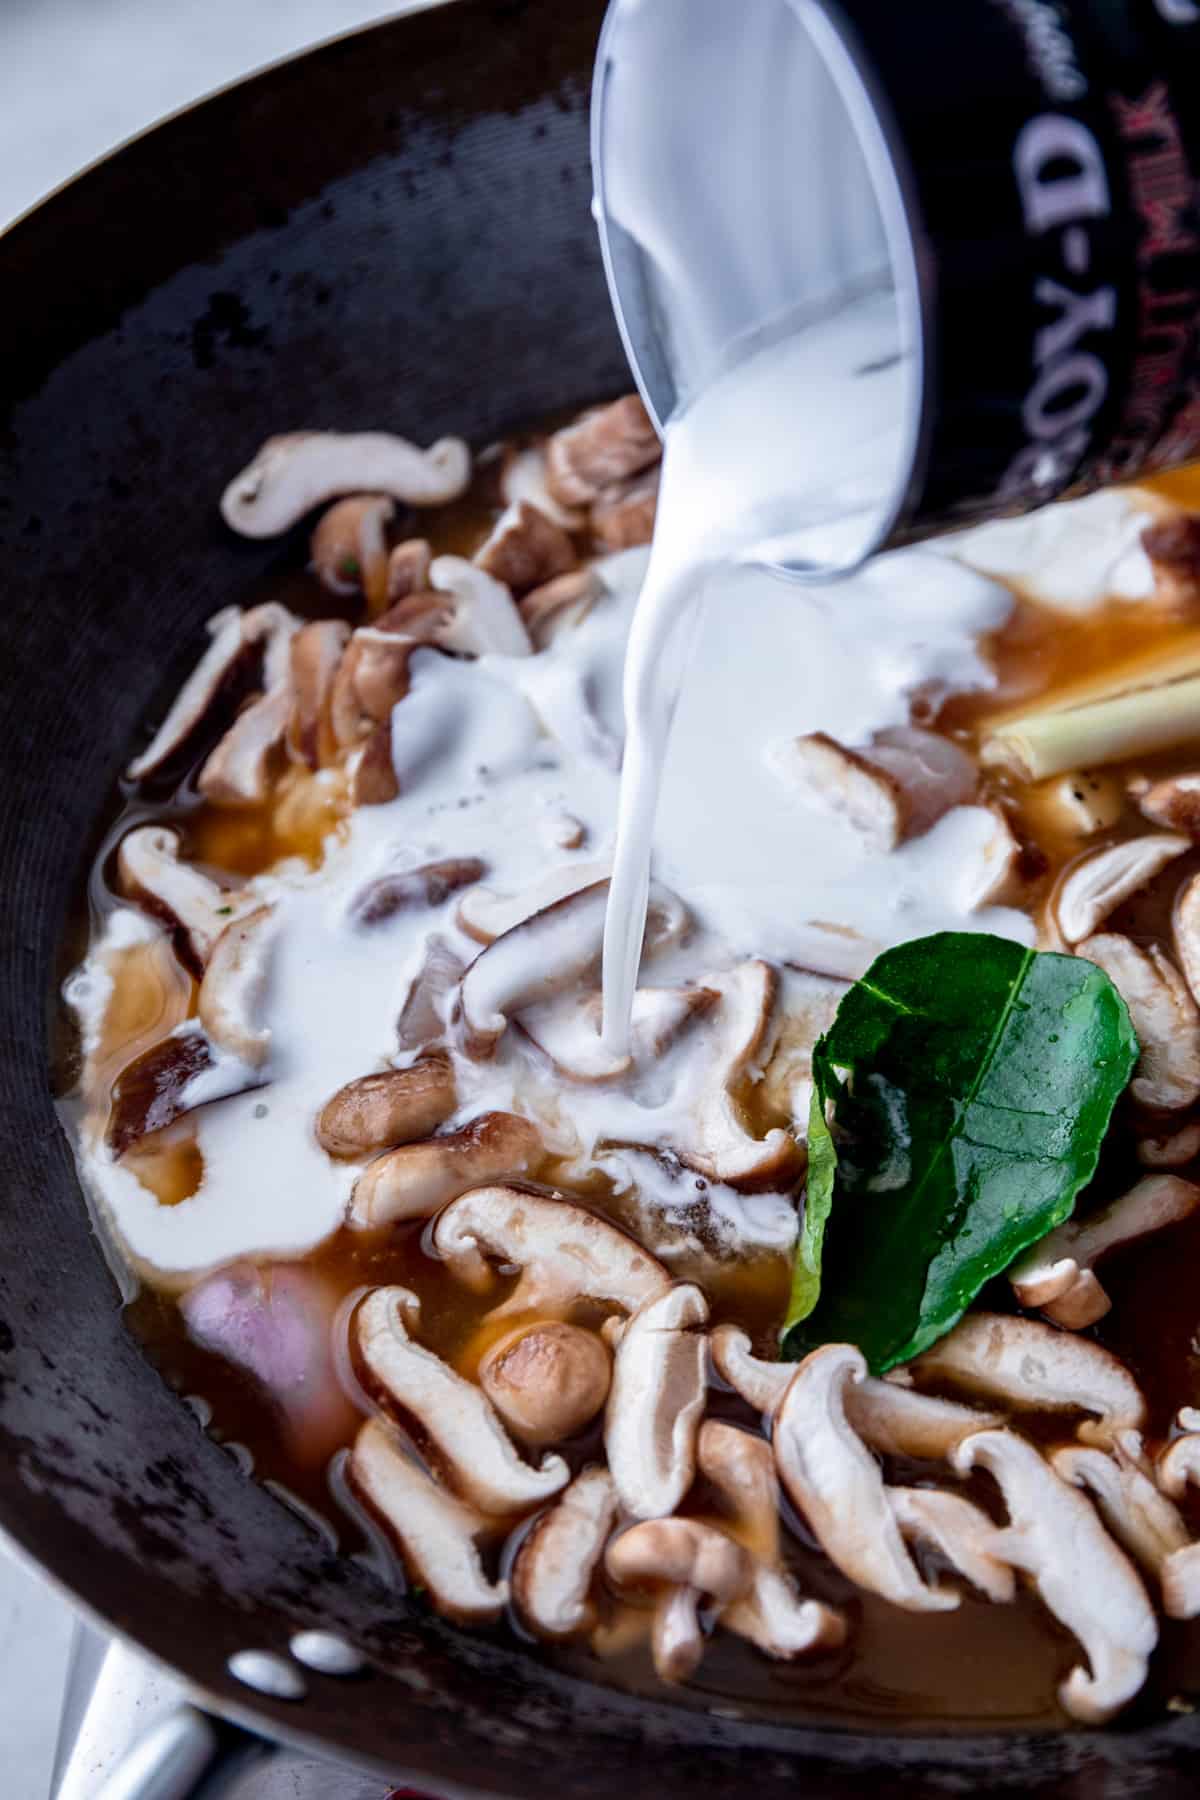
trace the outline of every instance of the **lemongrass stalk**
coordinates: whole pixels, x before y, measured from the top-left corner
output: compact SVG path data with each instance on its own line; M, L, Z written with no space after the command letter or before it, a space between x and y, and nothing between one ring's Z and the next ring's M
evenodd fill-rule
M1028 712L993 724L981 742L981 754L984 764L1006 766L1030 780L1041 780L1071 770L1087 768L1168 750L1189 740L1200 740L1200 673L1189 678L1126 691L1090 703Z

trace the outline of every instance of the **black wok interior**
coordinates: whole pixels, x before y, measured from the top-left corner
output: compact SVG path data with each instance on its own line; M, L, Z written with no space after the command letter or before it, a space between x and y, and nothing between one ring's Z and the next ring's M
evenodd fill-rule
M364 1568L339 1560L207 1438L127 1335L50 1100L49 1054L61 932L113 782L149 709L189 668L204 617L262 579L287 550L235 541L222 526L214 500L266 434L293 426L392 427L426 440L455 430L482 444L514 424L618 390L626 380L589 212L587 95L601 8L596 0L460 0L341 41L219 95L135 142L58 194L0 241L0 881L5 925L0 967L0 1525L101 1618L179 1668L222 1710L440 1792L583 1800L620 1793L727 1799L1018 1791L1075 1798L1191 1795L1200 1728L1191 1718L1093 1736L893 1739L787 1730L634 1699L554 1673L515 1646L455 1632L379 1587ZM319 1624L342 1632L372 1657L378 1672L353 1683L312 1675L305 1703L255 1702L225 1674L226 1656L246 1646L283 1649L294 1630Z

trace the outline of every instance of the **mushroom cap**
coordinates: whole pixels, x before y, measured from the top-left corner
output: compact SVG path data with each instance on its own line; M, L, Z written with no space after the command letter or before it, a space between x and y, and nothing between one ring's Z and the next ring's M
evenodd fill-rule
M854 1346L830 1344L813 1351L798 1367L775 1414L773 1444L780 1480L827 1555L852 1581L910 1611L945 1611L959 1606L959 1595L951 1590L930 1588L924 1583L903 1542L885 1490L879 1465L857 1436L846 1415L846 1388L866 1378L866 1361Z
M251 463L232 480L221 498L221 511L227 525L243 536L260 539L281 534L318 506L343 495L379 494L416 506L441 505L461 495L471 478L471 451L461 439L444 437L425 450L400 437L380 432L350 433L298 431L268 438Z
M573 508L590 506L606 487L634 475L660 461L663 449L640 396L630 394L605 406L585 411L576 421L551 435L545 451L545 482L552 496L562 505Z
M608 1350L599 1335L562 1321L553 1320L514 1329L491 1347L481 1361L477 1379L503 1421L518 1439L533 1446L556 1442L575 1436L601 1409L609 1391L612 1367Z
M370 1386L414 1430L456 1492L485 1514L503 1516L528 1509L565 1487L570 1474L561 1457L548 1455L537 1469L522 1461L485 1394L410 1336L419 1319L419 1304L409 1290L393 1287L373 1290L359 1305L353 1319L353 1348Z
M983 1510L961 1496L932 1488L888 1487L887 1496L892 1512L906 1541L923 1543L938 1551L968 1581L994 1603L1009 1603L1015 1598L1016 1584L1012 1569L993 1552L998 1529Z
M200 977L215 942L225 929L229 908L238 901L198 869L179 859L179 833L159 825L138 827L121 838L117 862L120 890L170 929L176 952L191 974Z
M1176 1130L1142 1137L1138 1140L1137 1155L1139 1163L1150 1168L1179 1168L1195 1160L1200 1154L1200 1121L1189 1121Z
M1039 1308L1060 1324L1074 1330L1084 1328L1107 1314L1111 1303L1093 1272L1093 1265L1111 1250L1163 1229L1190 1215L1200 1203L1200 1187L1168 1173L1146 1177L1103 1209L1080 1220L1068 1219L1017 1260L1008 1273L1019 1304Z
M1168 831L1181 833L1194 839L1200 838L1200 772L1190 772L1168 777L1150 785L1138 797L1138 807L1148 820Z
M1140 1433L1117 1433L1111 1454L1090 1446L1068 1445L1053 1451L1049 1461L1060 1478L1091 1494L1111 1534L1150 1574L1161 1575L1168 1557L1187 1546L1190 1536L1176 1506L1161 1492L1144 1465Z
M497 655L511 657L531 656L533 645L508 586L471 562L457 556L445 555L435 558L430 569L430 584L435 591L452 597L451 620L436 633L435 640L443 649L470 656Z
M661 1057L686 1028L709 1012L720 998L715 989L692 985L673 988L638 987L633 996L629 1052L621 1055L610 1050L602 1037L603 997L599 990L561 996L520 1012L516 1021L520 1030L566 1080L582 1083L599 1083L614 1080Z
M1033 1446L1009 1430L988 1430L966 1439L953 1454L953 1465L961 1475L981 1466L992 1474L999 1485L1009 1517L1009 1528L997 1532L993 1552L1031 1576L1045 1605L1081 1643L1090 1669L1076 1666L1059 1690L1062 1705L1073 1717L1095 1724L1112 1717L1142 1687L1158 1634L1154 1613L1132 1564L1105 1531L1089 1501L1056 1473Z
M1073 946L1095 935L1104 921L1119 905L1155 878L1167 864L1189 848L1189 840L1177 834L1152 833L1093 851L1071 866L1061 878L1051 901L1051 912L1064 944Z
M362 1424L346 1465L350 1484L395 1536L412 1575L427 1588L438 1611L462 1623L481 1622L497 1618L508 1598L508 1583L490 1581L483 1572L475 1539L489 1526L481 1514L441 1488L407 1451L399 1432L382 1420L372 1419Z
M1200 996L1200 873L1185 881L1176 897L1173 920L1173 933L1176 956L1194 999Z
M1140 947L1118 933L1101 933L1082 941L1075 952L1105 970L1125 1001L1141 1048L1140 1062L1130 1087L1134 1099L1155 1110L1172 1110L1192 1105L1200 1095L1200 1012L1181 974L1157 946Z
M346 1219L350 1226L377 1229L405 1219L429 1219L443 1207L475 1185L529 1173L545 1155L539 1132L530 1121L512 1113L490 1112L479 1116L462 1130L397 1147L375 1158L359 1177L352 1192Z
M578 555L567 531L529 500L522 499L507 507L474 558L476 565L506 586L514 597L527 592L573 569L578 561Z
M748 1191L786 1188L800 1175L805 1155L789 1131L776 1127L757 1139L749 1130L740 1112L739 1089L756 1074L764 1057L778 990L776 970L760 959L741 962L725 974L704 977L702 987L716 991L721 998L712 1015L712 1057L707 1077L698 1082L690 1116L690 1141L672 1144L681 1161L711 1180Z
M596 1611L589 1599L589 1589L605 1545L617 1519L617 1501L611 1478L605 1469L593 1466L582 1470L553 1506L541 1515L523 1541L514 1562L511 1577L513 1603L524 1625L540 1637L561 1641L591 1629Z
M749 1404L765 1415L772 1414L782 1398L796 1371L796 1364L764 1361L752 1355L750 1336L741 1328L728 1322L715 1327L710 1336L713 1363L720 1377Z
M675 1510L694 1479L697 1435L706 1397L706 1345L697 1328L707 1324L708 1306L701 1291L692 1284L677 1284L645 1301L630 1318L617 1346L605 1422L605 1445L608 1463L624 1511L642 1520L664 1516Z
M660 1518L636 1523L611 1540L605 1554L605 1569L617 1589L665 1585L692 1589L720 1604L735 1600L749 1588L753 1561L746 1551L714 1527L692 1519Z
M271 1031L258 1020L267 989L271 958L281 922L273 905L263 905L230 920L213 945L197 997L197 1015L211 1042L250 1069L261 1069L268 1058L271 1042Z
M262 805L270 793L272 754L284 740L292 712L292 697L288 688L281 686L261 695L245 706L207 758L197 779L198 790L214 805L228 807L252 807Z
M477 857L443 859L414 868L399 870L376 878L356 895L347 910L348 919L357 926L372 926L387 921L401 911L440 907L458 890L480 880L485 871L485 864Z
M486 946L551 905L611 876L611 861L565 863L546 872L530 887L515 895L503 894L483 884L468 889L459 899L455 914L458 927L478 943Z
M453 1072L448 1057L437 1052L419 1058L404 1068L379 1071L355 1079L339 1089L324 1106L316 1123L316 1138L330 1156L357 1162L386 1149L428 1137L455 1110L456 1094Z
M333 755L335 749L330 712L333 685L350 636L350 627L343 620L329 619L310 622L297 631L290 643L291 712L286 737L288 752L293 760L315 769Z
M577 1204L502 1184L472 1189L443 1209L431 1234L433 1250L458 1274L472 1271L481 1252L523 1269L523 1278L506 1310L551 1313L580 1298L609 1302L630 1312L669 1286L671 1280L663 1266L617 1226Z
M883 856L896 848L903 837L907 821L907 809L900 783L888 770L875 766L860 753L847 748L824 732L815 732L770 745L767 763L788 793L808 807L846 824L869 853Z
M595 602L606 589L595 568L585 567L562 574L524 594L518 603L520 614L536 651L546 650L556 640L560 632L574 628L586 618Z
M423 959L408 988L397 1023L398 1047L402 1053L424 1050L442 1041L447 1029L447 1013L450 997L456 989L464 968L462 961L442 936L434 932L426 940Z
M602 949L609 885L607 878L571 892L516 924L486 945L467 970L460 986L459 1005L467 1054L482 1061L493 1054L511 1015L548 1000L598 967ZM650 906L654 919L647 938L648 952L682 936L687 914L674 896L652 883Z
M915 1377L947 1380L978 1394L997 1397L1016 1409L1095 1413L1097 1420L1079 1426L1078 1435L1085 1440L1107 1446L1118 1429L1141 1426L1146 1411L1142 1393L1124 1365L1100 1345L1036 1320L985 1313L969 1313L950 1333L906 1366Z
M375 604L386 599L388 560L386 528L396 513L393 500L382 494L354 494L337 501L322 514L309 541L312 570L327 591L342 597L362 592Z

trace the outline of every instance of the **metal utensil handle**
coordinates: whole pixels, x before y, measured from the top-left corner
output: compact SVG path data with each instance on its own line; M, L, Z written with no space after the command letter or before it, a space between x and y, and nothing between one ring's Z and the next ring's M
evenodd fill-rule
M187 1704L162 1719L141 1738L98 1793L95 1800L219 1800L233 1777L249 1758L273 1755L274 1745L236 1727L218 1720Z

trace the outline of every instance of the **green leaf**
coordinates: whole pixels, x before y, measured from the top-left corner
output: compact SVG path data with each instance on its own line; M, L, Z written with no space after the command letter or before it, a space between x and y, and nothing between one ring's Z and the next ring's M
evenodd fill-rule
M808 1165L805 1208L794 1264L787 1322L790 1326L808 1317L815 1307L820 1293L823 1240L833 1202L837 1157L834 1141L826 1121L821 1081L814 1080L808 1130ZM814 1055L814 1077L819 1050Z
M1138 1046L1124 1003L1106 974L1083 959L1038 952L983 934L945 933L887 950L845 996L813 1059L817 1135L809 1150L813 1217L802 1229L783 1355L797 1359L824 1341L857 1343L876 1373L914 1356L952 1327L985 1283L1069 1214L1080 1189L1092 1177L1112 1111L1137 1062Z

